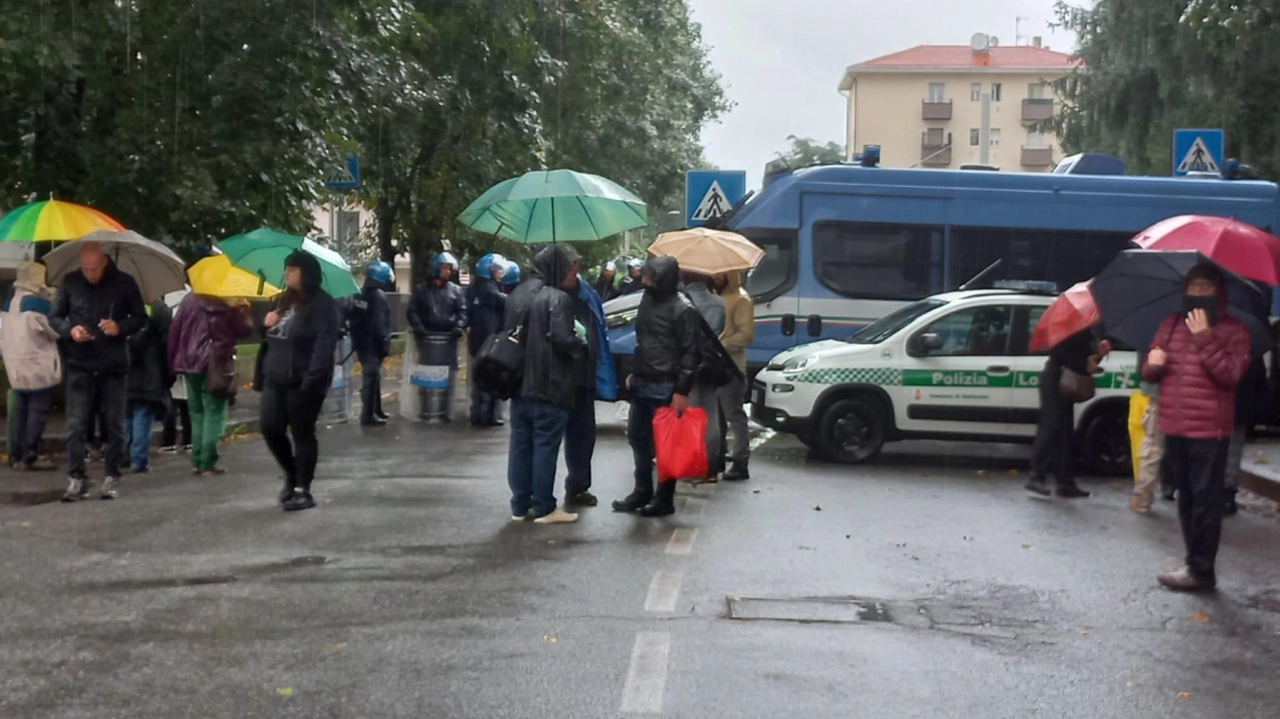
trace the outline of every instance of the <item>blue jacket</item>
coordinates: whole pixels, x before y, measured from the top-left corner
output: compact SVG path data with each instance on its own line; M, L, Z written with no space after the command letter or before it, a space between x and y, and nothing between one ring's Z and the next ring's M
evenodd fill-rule
M578 298L589 306L595 318L599 346L596 373L596 397L604 401L617 401L617 383L616 370L608 340L607 325L600 296L587 281L579 277L578 288Z

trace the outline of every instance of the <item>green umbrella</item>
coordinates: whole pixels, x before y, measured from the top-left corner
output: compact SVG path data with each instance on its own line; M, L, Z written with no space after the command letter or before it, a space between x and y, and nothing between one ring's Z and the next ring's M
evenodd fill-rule
M234 265L258 276L266 282L284 288L284 262L289 255L299 249L312 255L319 260L323 275L322 288L335 298L357 294L360 290L349 265L339 254L307 238L287 234L266 228L261 228L248 233L231 237L218 242L218 246Z
M519 242L534 244L562 241L594 241L648 225L646 206L638 197L613 182L598 176L567 170L531 172L495 185L470 205L457 219L472 229Z

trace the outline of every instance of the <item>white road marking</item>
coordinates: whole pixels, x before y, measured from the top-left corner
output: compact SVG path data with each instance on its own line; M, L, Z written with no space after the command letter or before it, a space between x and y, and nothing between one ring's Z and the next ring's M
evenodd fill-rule
M755 438L750 441L749 446L750 450L753 452L773 438L776 434L776 431L771 429L766 429Z
M661 713L667 672L671 640L670 634L665 632L639 632L636 638L622 698L621 711L629 713Z
M673 532L664 552L668 555L687 555L691 554L694 541L697 535L697 529L676 528Z
M674 612L685 570L681 567L663 568L655 574L651 582L645 604L645 612Z

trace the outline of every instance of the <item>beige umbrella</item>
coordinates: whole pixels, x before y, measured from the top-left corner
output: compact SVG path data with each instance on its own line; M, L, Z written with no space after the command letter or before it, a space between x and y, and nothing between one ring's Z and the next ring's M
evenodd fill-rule
M676 257L681 269L709 275L726 272L749 270L755 267L765 255L765 251L741 235L729 231L696 228L661 234L647 250L654 257L667 255Z
M43 260L47 267L49 285L55 285L67 274L80 268L80 247L87 242L97 242L120 270L134 278L145 301L150 302L166 294L186 288L186 274L183 260L172 250L163 244L146 238L132 231L97 231L71 242L63 243L46 255Z

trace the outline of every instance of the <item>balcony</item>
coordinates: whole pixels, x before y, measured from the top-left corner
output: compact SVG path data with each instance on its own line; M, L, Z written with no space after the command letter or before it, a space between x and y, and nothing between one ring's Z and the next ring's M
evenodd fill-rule
M927 167L947 167L951 165L952 161L952 149L950 144L943 144L937 145L924 142L921 148L921 159L920 164Z
M1024 147L1021 150L1021 164L1023 167L1036 168L1044 168L1053 165L1053 152L1052 148L1046 147Z
M923 101L922 106L922 120L927 121L947 121L952 119L952 101L937 102Z
M1054 103L1053 99L1045 98L1031 98L1022 100L1021 121L1025 123L1029 123L1040 122L1052 118L1054 114Z

